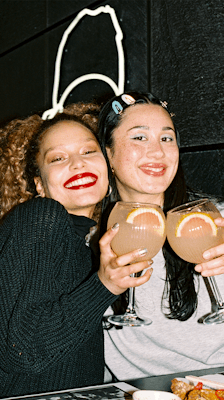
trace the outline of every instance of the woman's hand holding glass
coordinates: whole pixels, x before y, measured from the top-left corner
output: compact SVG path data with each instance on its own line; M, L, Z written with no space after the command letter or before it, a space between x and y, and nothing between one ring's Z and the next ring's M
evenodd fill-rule
M135 296L134 287L146 282L140 280L134 275L138 272L141 272L151 260L159 251L163 245L165 240L165 217L162 210L158 205L146 203L128 202L118 201L113 208L108 219L107 226L113 230L119 220L119 229L115 236L111 240L111 246L114 251L119 257L110 264L116 267L121 265L126 265L125 269L122 267L118 278L122 277L122 289L129 287L128 305L125 314L109 316L108 321L114 325L123 326L135 326L148 325L153 322L148 318L143 319L138 316L135 310ZM145 267L143 261L147 262ZM133 268L133 260L135 264ZM126 264L132 264L127 266Z
M222 244L217 246L210 249L203 253L203 256L205 260L203 263L198 264L195 266L195 270L205 277L213 276L217 275L224 274L224 243ZM214 220L214 221L217 226L224 227L224 218L220 217Z
M116 295L118 295L122 293L131 287L136 287L141 285L145 283L151 278L152 268L149 268L153 261L141 261L135 262L140 257L144 257L146 254L145 249L139 249L118 257L111 248L111 242L117 233L119 229L119 225L115 225L115 227L110 228L102 237L99 242L101 254L100 259L100 267L98 273L99 278L103 284L111 292ZM139 277L135 277L129 276L147 269L143 275Z
M197 264L194 270L201 272L202 276L207 277L217 307L217 311L209 313L206 317L201 318L204 324L218 324L224 322L224 301L217 285L214 275L222 273L224 258L223 259L224 241L224 221L215 205L208 199L199 200L184 204L171 210L167 214L167 237L171 247L181 258L191 263ZM211 260L207 262L202 262L207 255Z

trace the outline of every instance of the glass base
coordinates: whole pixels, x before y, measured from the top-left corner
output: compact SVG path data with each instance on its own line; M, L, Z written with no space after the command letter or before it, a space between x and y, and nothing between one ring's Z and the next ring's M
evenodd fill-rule
M203 324L211 325L215 324L219 324L224 323L224 309L222 308L217 311L210 314L203 319Z
M109 316L107 320L112 324L118 326L135 326L150 325L152 322L152 320L148 319L142 319L139 317L134 313L129 313L131 314L126 313L123 315L115 315Z

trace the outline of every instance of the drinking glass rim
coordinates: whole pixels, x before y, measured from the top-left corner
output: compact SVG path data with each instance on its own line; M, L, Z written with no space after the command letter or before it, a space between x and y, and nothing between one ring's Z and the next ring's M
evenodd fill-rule
M126 201L118 200L115 204L115 205L117 204L132 205L143 207L141 206L150 207L157 207L161 209L163 208L160 205L153 203L140 202L136 201L137 202L133 201L130 202Z
M203 204L209 201L212 201L208 198L204 198L200 199L185 203L178 206L168 211L167 214L171 214L177 212L183 212L187 210L191 210L191 209L195 208L195 206Z

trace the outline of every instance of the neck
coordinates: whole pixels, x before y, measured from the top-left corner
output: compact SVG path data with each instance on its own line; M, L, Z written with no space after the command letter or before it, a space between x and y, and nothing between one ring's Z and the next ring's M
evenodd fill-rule
M67 209L68 213L79 216L82 216L92 219L95 208L95 206L93 207L89 207L82 209L68 210Z

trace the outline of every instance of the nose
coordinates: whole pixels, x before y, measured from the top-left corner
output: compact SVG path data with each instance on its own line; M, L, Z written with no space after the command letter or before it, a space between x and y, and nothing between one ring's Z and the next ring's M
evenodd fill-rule
M149 155L151 157L159 158L163 157L164 153L164 151L160 141L156 140L152 140L148 143L147 150L147 155Z
M85 163L84 157L81 155L76 155L78 154L71 156L70 161L70 169L80 169L84 167Z

